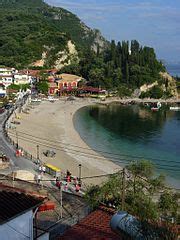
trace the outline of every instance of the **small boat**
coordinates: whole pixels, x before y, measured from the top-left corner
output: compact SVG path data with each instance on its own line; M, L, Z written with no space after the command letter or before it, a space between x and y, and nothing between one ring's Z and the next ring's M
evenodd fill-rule
M151 107L151 110L154 111L158 111L161 107L162 106L160 102L159 101L156 105L156 106Z
M151 107L151 110L154 111L158 111L160 109L157 107Z
M38 98L34 99L31 99L31 102L41 102L41 99L36 99Z
M178 107L170 107L170 110L177 111L179 111L180 109L180 107L176 106Z

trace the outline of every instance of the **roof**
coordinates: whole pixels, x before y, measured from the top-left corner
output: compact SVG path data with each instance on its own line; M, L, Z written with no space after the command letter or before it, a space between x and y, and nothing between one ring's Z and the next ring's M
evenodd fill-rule
M54 82L49 82L48 85L50 88L58 88L57 84Z
M60 237L56 239L63 240L112 240L120 240L123 238L119 235L118 235L112 231L109 224L111 218L115 212L114 209L108 208L102 206L98 209L91 213L81 221L65 232L65 234L61 237Z
M79 81L83 78L82 77L75 75L63 73L64 74L57 75L55 76L61 79L59 80L57 81L64 82L68 82Z
M0 184L0 224L2 224L16 217L25 213L26 212L39 206L44 202L45 198L45 197L34 195L26 192L20 189Z
M96 93L101 93L106 91L107 90L103 90L99 88L95 88L91 86L85 86L77 89L80 91L84 91Z
M27 70L28 71L28 75L35 77L39 76L40 74L40 70L29 70L31 69ZM26 71L25 69L24 71Z
M0 73L0 78L10 77L13 78L13 75L1 75Z

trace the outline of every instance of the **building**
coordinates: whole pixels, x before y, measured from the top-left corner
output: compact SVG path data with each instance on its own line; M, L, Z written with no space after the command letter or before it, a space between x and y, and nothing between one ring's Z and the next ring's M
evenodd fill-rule
M70 74L62 73L64 74L56 75L56 78L60 80L57 80L57 81L58 85L58 89L62 91L63 90L67 90L76 89L78 86L78 84L81 80L82 82L82 77Z
M0 97L5 97L6 96L6 92L5 87L2 82L1 84L0 82Z
M0 67L0 83L4 85L5 87L5 89L10 85L13 83L13 75L15 71L15 69L13 68L2 67L1 69Z
M99 208L91 213L77 224L68 229L63 236L62 236L56 239L59 240L93 240L117 240L126 239L128 240L128 238L123 238L123 232L122 235L117 234L111 230L110 225L110 221L115 211L114 209L105 207L104 206L100 206Z
M49 88L48 89L48 93L49 95L53 95L57 93L58 93L58 87L56 82L49 82L48 84Z
M7 240L23 240L27 239L34 240L34 235L33 222L35 218L37 212L40 207L46 201L46 197L31 193L27 193L27 192L20 189L0 184L0 239ZM49 233L44 233L39 240L49 240Z
M29 75L28 71L18 71L20 72L16 72L13 77L14 77L14 84L19 85L28 84L32 83L32 79L31 75Z

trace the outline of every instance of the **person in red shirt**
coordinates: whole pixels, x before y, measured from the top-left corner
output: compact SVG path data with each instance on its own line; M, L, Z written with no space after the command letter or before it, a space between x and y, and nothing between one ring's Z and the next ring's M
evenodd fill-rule
M58 182L57 180L56 185L60 191L61 185L62 184L59 180Z
M80 188L80 185L78 184L76 184L76 189L75 187L76 192L79 192Z

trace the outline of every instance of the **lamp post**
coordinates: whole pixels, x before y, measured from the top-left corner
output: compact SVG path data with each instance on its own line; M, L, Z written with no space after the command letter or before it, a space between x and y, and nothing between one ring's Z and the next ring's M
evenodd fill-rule
M81 169L82 165L80 163L79 165L79 181L81 184Z
M37 145L37 160L39 160L39 145Z

